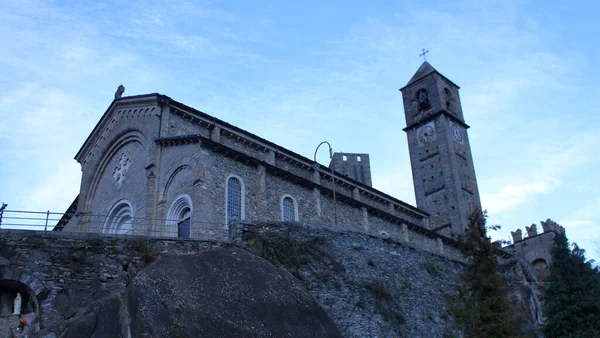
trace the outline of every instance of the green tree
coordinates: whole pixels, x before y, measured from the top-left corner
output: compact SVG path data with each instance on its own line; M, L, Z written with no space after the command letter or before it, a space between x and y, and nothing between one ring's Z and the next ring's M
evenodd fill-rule
M499 266L495 252L495 248L487 234L486 219L486 213L476 209L469 217L469 224L464 236L460 238L461 248L467 260L467 264L461 274L461 282L456 286L455 293L447 297L447 305L449 313L457 329L461 330L467 338L519 337L519 333L505 293L505 281L498 271Z
M547 281L547 286L544 293L543 306L546 322L544 333L547 337L557 338L570 337L600 337L600 271L592 266L592 262L586 261L585 252L574 243L571 250L566 235L563 233L556 236L555 241L555 246L552 251L552 260L550 266L550 275Z

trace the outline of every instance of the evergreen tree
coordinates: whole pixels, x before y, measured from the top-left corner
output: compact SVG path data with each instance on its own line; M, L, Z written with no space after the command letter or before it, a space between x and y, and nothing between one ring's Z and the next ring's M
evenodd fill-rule
M505 293L505 283L503 278L498 272L499 265L490 239L487 235L486 220L486 213L476 209L469 217L469 225L464 235L460 240L462 250L467 260L467 265L461 273L461 281L457 286L454 294L447 298L448 313L453 317L454 323L468 338L491 338L518 337L519 333Z
M562 233L557 235L555 239L555 246L552 251L552 261L550 267L550 276L544 293L543 306L546 322L544 333L547 337L557 338L570 337L584 337L589 338L600 337L600 271L592 267L591 262L585 262L585 251L574 244L571 251L566 235Z

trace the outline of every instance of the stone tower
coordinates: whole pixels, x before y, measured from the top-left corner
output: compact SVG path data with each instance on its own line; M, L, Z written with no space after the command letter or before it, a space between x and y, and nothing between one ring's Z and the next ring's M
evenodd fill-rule
M474 208L481 208L473 162L467 131L469 126L465 123L458 91L459 87L434 69L428 62L424 62L405 87L401 88L407 127L404 130L407 134L417 207L431 214L430 228L446 235L463 233L468 223L467 217Z
M344 175L371 187L372 185L369 154L363 153L334 153L330 163L329 168L334 166L334 170Z

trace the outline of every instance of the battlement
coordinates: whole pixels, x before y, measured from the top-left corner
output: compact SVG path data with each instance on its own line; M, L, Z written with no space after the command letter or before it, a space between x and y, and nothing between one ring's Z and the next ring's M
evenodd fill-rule
M518 257L522 257L535 267L539 281L543 281L548 277L549 273L548 268L551 262L551 251L554 246L554 239L556 235L564 233L564 228L554 221L549 219L540 222L543 230L543 233L538 233L536 223L525 227L527 237L523 238L522 230L511 231L513 243L503 249Z
M334 153L330 163L329 167L342 174L371 187L372 185L369 154L365 153L344 153L340 152L338 153Z

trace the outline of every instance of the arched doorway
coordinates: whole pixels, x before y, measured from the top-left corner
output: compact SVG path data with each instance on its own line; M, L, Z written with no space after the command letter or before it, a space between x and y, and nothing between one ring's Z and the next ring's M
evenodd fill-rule
M192 202L190 197L186 194L177 197L171 206L167 214L167 222L170 228L177 227L176 234L178 238L191 238L191 226L192 206ZM173 231L173 236L175 233L175 231Z
M544 282L549 276L549 271L547 263L544 259L536 259L536 260L532 262L532 264L536 271L538 281L540 282Z

